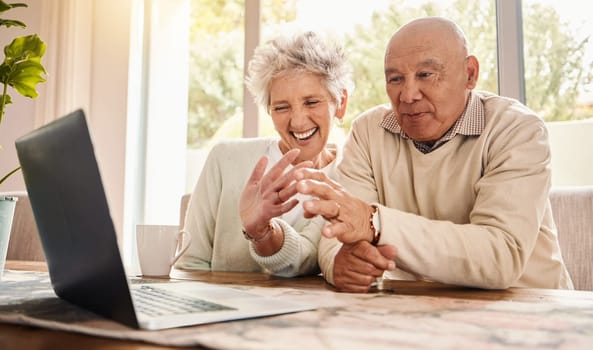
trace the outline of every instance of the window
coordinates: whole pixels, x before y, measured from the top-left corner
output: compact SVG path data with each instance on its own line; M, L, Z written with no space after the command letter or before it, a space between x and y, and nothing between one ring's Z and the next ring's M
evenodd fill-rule
M583 11L581 2L573 0L523 0L523 24L524 42L526 103L548 121L576 120L593 117L593 37L593 19L587 11Z
M261 40L269 39L280 25L291 23L316 29L329 30L339 35L344 42L354 68L356 89L349 100L347 118L342 130L336 130L335 138L343 138L353 118L369 107L386 101L382 76L383 52L386 42L397 27L415 17L430 15L446 16L454 20L464 29L471 46L470 51L478 57L481 67L478 89L496 92L520 99L548 121L591 119L593 115L593 43L590 36L593 31L593 21L577 0L534 0L497 2L493 0L403 1L396 2L384 0L361 2L298 0L233 0L222 2L203 0L192 0L192 59L188 135L189 160L186 190L191 191L201 169L200 162L213 142L222 137L241 137L243 128L243 97L243 69L244 7L261 5ZM274 131L267 114L259 112L257 135L273 135ZM562 149L566 140L557 138L555 130L560 126L553 124L551 128L551 139L556 150ZM556 184L582 184L583 180L566 179L559 169ZM555 155L555 160L568 159L566 150ZM572 149L591 149L590 145L572 145ZM589 170L581 173L590 179ZM505 83L499 90L499 79ZM564 129L563 134L574 134ZM516 48L518 53L509 56ZM499 63L499 56L506 59ZM327 16L334 11L336 16Z
M387 102L383 83L383 56L386 43L397 28L412 18L430 15L441 15L453 19L465 29L470 41L474 46L471 50L479 57L482 67L479 88L496 92L498 88L497 80L496 29L494 0L470 1L398 1L375 0L370 2L331 0L266 0L256 1L232 0L221 2L202 0L192 0L191 49L188 136L188 174L186 184L187 193L192 190L210 146L220 138L241 137L245 118L243 111L243 99L244 77L243 68L244 22L244 6L261 6L261 37L263 41L270 39L281 26L292 25L331 32L343 41L353 66L356 88L349 100L346 120L341 129L334 128L333 140L338 143L343 140L353 120L357 115L371 106ZM258 119L258 135L275 135L272 124L266 113L260 111Z
M524 0L522 5L523 19L525 70L525 86L526 104L547 120L552 152L552 178L554 186L573 185L593 185L593 155L590 151L593 146L593 19L587 11L583 11L582 3L575 0Z

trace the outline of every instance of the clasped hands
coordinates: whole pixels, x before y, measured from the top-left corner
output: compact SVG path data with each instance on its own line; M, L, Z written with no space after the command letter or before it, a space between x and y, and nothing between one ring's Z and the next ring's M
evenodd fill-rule
M314 197L316 199L304 201L303 206L306 217L322 216L330 223L323 228L322 233L327 238L335 238L342 242L342 246L334 259L334 285L339 291L352 292L367 292L377 277L382 277L384 270L395 270L396 247L389 245L375 246L371 245L373 235L370 229L369 219L372 212L372 206L353 196L337 183L328 178L324 173L313 169L303 168L296 171L294 175L297 182L296 190L300 193Z

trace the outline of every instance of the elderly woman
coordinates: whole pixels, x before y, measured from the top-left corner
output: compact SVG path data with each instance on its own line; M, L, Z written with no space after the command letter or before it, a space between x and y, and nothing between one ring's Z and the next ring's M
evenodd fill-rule
M333 177L338 150L328 142L332 121L344 118L349 92L354 88L343 48L313 32L298 32L279 37L257 48L248 68L247 86L256 99L269 113L279 137L240 139L221 142L212 148L190 200L184 227L192 236L192 245L176 266L180 268L191 269L237 271L264 271L285 277L318 273L317 248L321 230L325 223L322 217L308 219L303 216L302 206L297 204L306 198L297 194L293 174L296 169L306 167L318 169Z

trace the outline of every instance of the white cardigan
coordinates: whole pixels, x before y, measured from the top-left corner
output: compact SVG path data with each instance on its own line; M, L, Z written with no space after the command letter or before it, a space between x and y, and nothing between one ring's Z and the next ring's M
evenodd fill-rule
M273 154L273 147L277 148L278 138L253 138L228 140L215 145L210 152L190 200L184 226L192 236L192 245L175 266L180 268L223 271L270 272L274 274L287 277L306 274L314 274L319 272L317 261L317 248L322 228L326 221L321 217L306 219L301 215L297 215L291 223L279 218L272 219L282 227L285 236L282 248L272 256L263 257L256 254L251 243L243 237L239 212L239 197L255 165L263 154ZM332 175L335 165L335 160L324 170Z

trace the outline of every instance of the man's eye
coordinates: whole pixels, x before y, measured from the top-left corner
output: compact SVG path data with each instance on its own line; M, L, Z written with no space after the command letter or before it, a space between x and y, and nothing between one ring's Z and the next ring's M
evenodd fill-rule
M418 75L419 78L426 78L432 76L432 73L428 72L420 72Z
M397 83L401 82L402 78L398 76L391 76L393 77L388 77L388 83Z
M316 105L321 101L317 100L307 100L305 103L305 105L310 106L314 106Z

